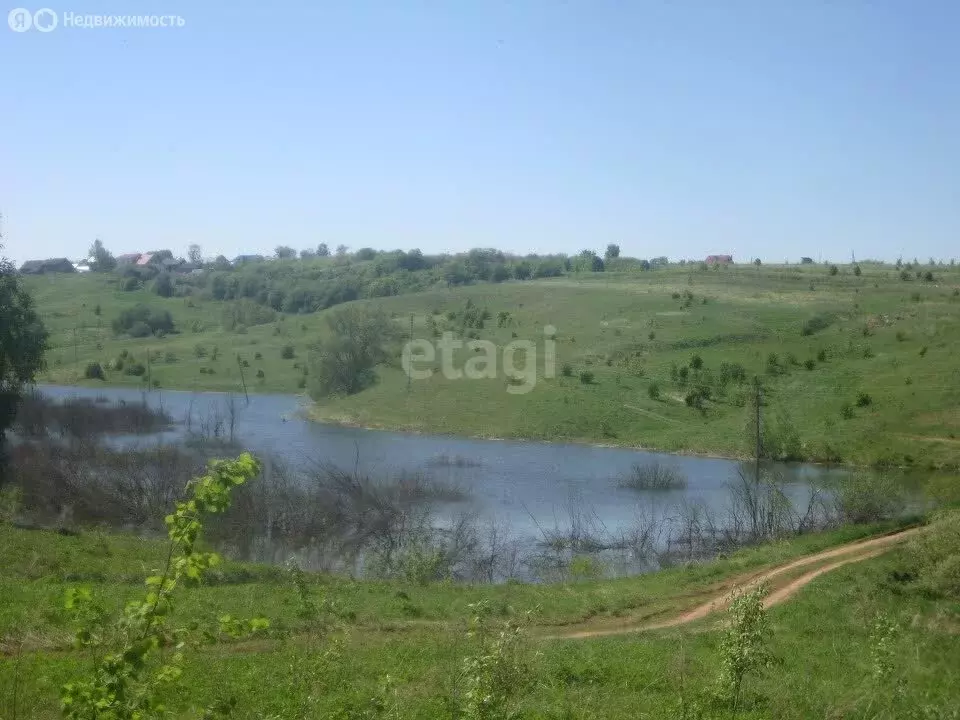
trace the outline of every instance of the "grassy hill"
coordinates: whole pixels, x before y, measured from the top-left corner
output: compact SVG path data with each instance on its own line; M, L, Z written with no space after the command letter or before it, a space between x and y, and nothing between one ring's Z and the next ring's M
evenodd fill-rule
M466 586L363 581L308 574L305 591L320 608L329 608L330 627L316 635L304 621L295 583L282 568L228 563L215 569L203 586L180 591L172 626L194 622L215 627L225 612L236 619L265 615L271 622L269 631L239 641L216 631L205 645L187 647L183 675L163 691L170 717L198 717L189 711L233 697L236 718L366 717L457 718L466 681L464 660L482 652L479 638L466 635L475 604L482 601L492 611L492 630L539 607L513 651L528 671L509 687L509 705L525 718L733 717L722 705L709 713L720 653L717 617L672 629L583 640L548 640L568 626L587 627L677 613L722 589L732 577L880 529L862 528L811 536L743 551L710 564L615 581L587 581L556 585ZM764 673L749 677L737 717L778 718L843 717L947 718L960 702L955 674L960 662L956 602L928 597L913 585L907 548L825 574L788 602L769 610L769 647L775 661ZM49 531L21 530L0 524L0 710L4 716L39 719L59 717L59 687L89 672L90 653L71 648L73 625L62 601L68 588L83 587L111 614L143 592L142 577L162 566L167 553L161 543L132 536L89 532L68 536ZM879 616L902 629L882 646L875 625ZM706 715L681 715L681 699L707 707ZM396 689L384 694L377 689L389 674ZM387 700L377 712L370 698ZM509 676L494 688L508 688ZM886 674L875 676L878 662Z
M571 273L552 279L476 284L360 301L383 309L394 318L399 332L408 334L412 315L414 338L432 338L432 328L453 327L503 346L515 339L533 341L541 354L537 386L528 394L510 394L502 367L495 380L448 379L437 369L429 379L410 382L398 365L380 368L378 384L356 395L322 401L313 411L318 419L371 426L483 436L593 442L687 452L740 455L753 451L748 432L756 375L763 386L764 436L772 456L858 463L953 467L960 463L960 439L955 437L960 419L960 369L954 360L960 344L960 272L951 267L917 267L902 271L888 265L863 264L859 276L848 266L833 274L825 265L704 268L693 264L645 271ZM107 383L143 384L145 378L109 369L124 350L144 365L150 355L150 381L168 389L241 391L237 354L249 365L242 370L251 391L304 393L308 346L326 331L325 315L337 308L308 314L278 314L274 321L229 332L223 322L232 303L195 296L162 298L145 289L123 293L109 275L29 277L28 284L53 335L44 382L81 383L85 366L94 360L106 367ZM170 310L179 333L140 339L113 335L110 322L124 309L141 302ZM543 327L556 327L556 378L542 377ZM467 301L490 314L483 328L458 328ZM453 363L460 369L471 352L463 349Z

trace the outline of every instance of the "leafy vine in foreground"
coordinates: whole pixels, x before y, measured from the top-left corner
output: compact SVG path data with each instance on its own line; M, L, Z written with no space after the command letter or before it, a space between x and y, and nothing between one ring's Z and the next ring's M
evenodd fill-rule
M231 490L258 475L261 465L250 453L244 453L235 460L219 460L210 463L206 474L192 480L187 486L187 499L177 503L174 512L165 518L170 544L165 568L146 579L146 597L129 602L119 617L111 621L87 588L74 588L67 592L66 604L78 626L74 644L92 651L93 669L90 677L64 685L61 695L63 717L73 720L141 720L163 714L164 708L158 698L160 690L175 681L182 673L183 652L198 624L192 621L187 628L172 628L169 619L172 613L174 592L180 586L198 584L206 571L221 562L217 553L197 551L196 547L205 515L222 512L229 507ZM225 615L220 621L222 631L234 636L265 630L270 623L262 617L242 622ZM167 657L161 653L169 647L174 651ZM101 655L107 647L114 648Z

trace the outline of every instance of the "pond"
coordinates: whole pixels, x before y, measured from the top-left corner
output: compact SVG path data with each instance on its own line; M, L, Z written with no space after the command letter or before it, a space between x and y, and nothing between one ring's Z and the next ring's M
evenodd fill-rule
M373 430L318 423L303 418L304 398L286 395L251 395L248 402L242 395L156 390L146 393L134 389L45 386L39 388L46 395L56 398L80 397L118 402L143 402L166 411L178 425L158 437L166 441L181 439L191 430L228 434L233 405L234 435L241 445L257 454L269 454L294 466L325 463L375 476L391 476L411 472L424 473L460 488L468 498L449 510L469 510L520 536L542 536L545 529L568 528L577 521L608 532L637 525L638 518L664 520L676 515L682 507L701 506L720 517L726 514L730 500L729 483L737 479L742 463L726 459L675 455L620 448L528 441L486 440ZM783 475L786 494L799 509L805 507L813 485L838 475L843 471L810 465L769 463L765 467ZM639 491L620 487L618 482L636 466L655 462L677 470L687 479L681 489Z

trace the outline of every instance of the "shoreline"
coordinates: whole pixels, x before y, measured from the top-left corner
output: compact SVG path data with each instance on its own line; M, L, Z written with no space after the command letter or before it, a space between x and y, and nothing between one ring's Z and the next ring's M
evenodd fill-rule
M602 449L615 449L663 455L742 462L753 462L754 458L750 456L707 451L681 450L670 450L649 446L594 441L583 439L552 439L523 436L502 436L445 432L439 429L427 430L390 423L362 423L352 419L319 416L315 405L306 393L255 391L248 395L283 397L300 400L299 406L292 414L312 423L364 430L390 432L420 436L431 435L442 437L499 442L522 443L538 443L546 445L569 445ZM35 383L34 387L41 391L44 386L94 391L102 387L105 391L118 390L148 394L170 392L188 394L225 395L243 395L243 392L206 389L188 389L168 387L146 389L132 384L120 384L98 381L97 384L42 382ZM845 462L833 463L810 459L796 460L774 460L767 458L763 461L784 464L809 465L824 468L836 468L876 470L872 466ZM899 467L895 469L911 469L908 467Z

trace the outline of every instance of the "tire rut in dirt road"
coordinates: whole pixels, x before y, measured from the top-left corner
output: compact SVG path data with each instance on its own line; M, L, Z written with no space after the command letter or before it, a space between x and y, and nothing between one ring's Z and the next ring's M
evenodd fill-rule
M765 607L770 607L788 599L819 576L845 565L870 559L891 549L919 532L920 528L912 528L880 536L853 542L800 558L770 569L755 571L732 578L724 583L724 587L713 598L679 615L655 621L646 621L631 625L603 628L587 627L542 637L545 639L584 639L663 629L692 623L729 606L738 593L748 590L799 568L837 558L841 559L810 571L773 590L764 600Z

